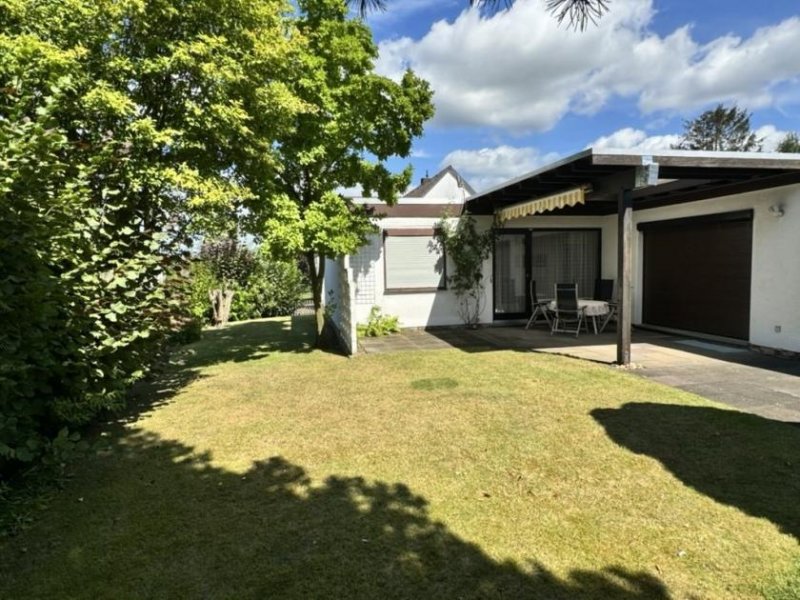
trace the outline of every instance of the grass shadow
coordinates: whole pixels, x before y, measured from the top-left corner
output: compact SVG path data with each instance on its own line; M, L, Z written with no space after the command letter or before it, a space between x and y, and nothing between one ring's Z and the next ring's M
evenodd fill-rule
M314 350L314 326L312 317L301 317L266 319L233 323L221 328L204 330L201 342L188 345L179 354L184 361L184 366L188 368L200 368L226 362L242 362L260 359L276 353L309 353Z
M431 598L530 598L665 599L671 597L662 582L652 574L613 567L599 571L575 570L563 579L533 560L525 566L496 560L429 517L426 500L401 483L369 482L360 477L336 476L314 482L303 468L279 456L256 463L246 473L230 472L213 465L209 454L141 430L120 427L110 448L80 474L80 498L67 493L43 523L3 548L0 570L0 596L18 598L60 597L66 589L75 598Z
M108 416L110 420L119 420L123 422L135 422L138 417L170 402L180 390L197 380L209 376L203 373L203 368L230 362L238 363L262 359L274 354L307 354L315 350L315 336L313 316L294 316L290 318L274 318L233 323L221 328L204 330L201 340L179 348L170 355L169 361L161 365L147 379L136 384L129 393L128 401L124 409Z
M597 409L591 413L616 443L636 453L655 458L685 484L723 504L735 507L753 516L768 519L786 533L800 539L800 427L744 413L708 407L647 403L629 403L618 409Z

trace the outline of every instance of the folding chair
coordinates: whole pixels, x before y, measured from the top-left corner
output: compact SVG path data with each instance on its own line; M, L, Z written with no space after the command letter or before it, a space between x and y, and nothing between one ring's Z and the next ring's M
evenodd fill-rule
M594 300L604 301L608 304L609 310L600 328L601 334L609 322L612 318L616 319L617 310L618 306L614 296L614 288L615 280L611 279L599 279L595 281Z
M578 301L578 293L577 284L555 284L556 305L552 322L551 335L557 332L570 333L574 333L576 338L579 336L581 326L585 323L585 307L580 307ZM570 329L567 325L574 324L576 328Z
M552 326L548 308L550 301L548 300L538 300L536 289L536 284L535 280L530 280L530 298L532 310L532 314L525 327L526 330L537 323L541 316L550 328Z

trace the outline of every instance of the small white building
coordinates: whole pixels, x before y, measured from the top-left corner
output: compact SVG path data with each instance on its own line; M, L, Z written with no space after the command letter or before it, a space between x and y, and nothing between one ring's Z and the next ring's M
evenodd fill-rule
M358 254L339 261L331 282L346 274L352 302L348 311L353 323L365 321L373 304L398 317L403 327L429 327L460 324L455 298L446 288L446 261L434 250L433 226L445 213L454 219L463 212L473 215L482 227L496 229L493 257L483 266L488 295L480 321L488 325L524 320L531 313L530 284L534 280L540 297L551 297L554 283L577 282L580 296L591 296L596 279L613 279L625 317L621 323L729 341L764 348L800 353L800 155L711 152L665 151L651 157L634 152L589 149L478 194L450 167L424 181L394 207L375 207L387 215L378 222L381 230Z

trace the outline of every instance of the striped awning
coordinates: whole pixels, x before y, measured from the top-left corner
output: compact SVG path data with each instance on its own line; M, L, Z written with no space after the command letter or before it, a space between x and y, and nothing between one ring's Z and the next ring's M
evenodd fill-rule
M545 197L516 204L504 208L497 212L497 218L501 222L567 207L585 203L585 192L583 186L564 192Z

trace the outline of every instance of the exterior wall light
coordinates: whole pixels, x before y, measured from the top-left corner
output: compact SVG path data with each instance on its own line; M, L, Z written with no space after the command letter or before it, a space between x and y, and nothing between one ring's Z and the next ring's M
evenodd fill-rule
M778 204L773 205L769 206L769 212L772 216L776 218L780 218L784 216L785 212L782 206Z

